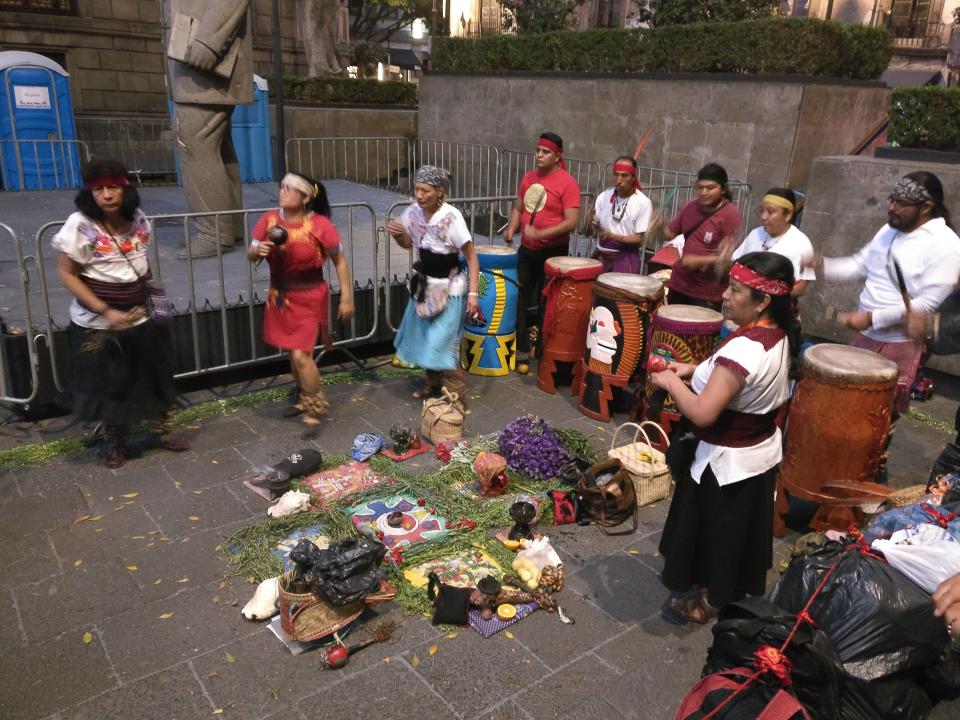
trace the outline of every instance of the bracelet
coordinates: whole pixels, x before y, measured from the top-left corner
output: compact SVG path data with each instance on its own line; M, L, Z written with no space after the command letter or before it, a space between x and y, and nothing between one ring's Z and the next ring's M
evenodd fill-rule
M467 295L469 297L478 297L478 293L476 292L468 292Z

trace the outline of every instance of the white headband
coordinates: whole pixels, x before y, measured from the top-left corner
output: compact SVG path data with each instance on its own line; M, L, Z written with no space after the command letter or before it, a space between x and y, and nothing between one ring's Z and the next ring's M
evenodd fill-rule
M292 173L288 173L282 178L281 185L285 185L297 190L306 196L310 200L314 198L318 194L318 190L316 186L310 183L304 178L298 175Z

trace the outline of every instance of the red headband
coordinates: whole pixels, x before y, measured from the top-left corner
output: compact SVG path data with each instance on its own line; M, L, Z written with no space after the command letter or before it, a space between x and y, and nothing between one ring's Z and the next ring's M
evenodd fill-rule
M791 294L792 286L785 281L770 278L759 273L739 263L734 263L730 271L730 278L734 279L746 286L774 296L787 295Z
M85 187L90 188L118 186L128 186L129 182L126 176L101 176L85 183Z
M640 182L636 179L637 169L630 163L624 161L614 162L613 169L614 173L626 173L634 176L635 180L633 186L637 191L642 189Z
M567 165L562 155L563 151L562 147L558 145L547 137L540 137L538 140L537 147L543 147L560 156L559 165L560 163L561 168L566 169Z

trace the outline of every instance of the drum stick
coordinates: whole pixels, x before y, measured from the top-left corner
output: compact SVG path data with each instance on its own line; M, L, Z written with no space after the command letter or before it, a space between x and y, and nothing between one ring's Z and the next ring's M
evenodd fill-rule
M896 259L893 259L893 263L896 276L901 296L907 312L911 312L911 306L910 297L906 287L904 275L900 266Z

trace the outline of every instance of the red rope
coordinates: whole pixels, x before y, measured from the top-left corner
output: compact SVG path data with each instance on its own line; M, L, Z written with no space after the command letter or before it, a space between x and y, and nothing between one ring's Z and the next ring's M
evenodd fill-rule
M933 524L935 524L944 529L948 527L949 522L953 520L957 517L957 513L944 513L936 508L925 503L920 503L920 507L930 516Z

